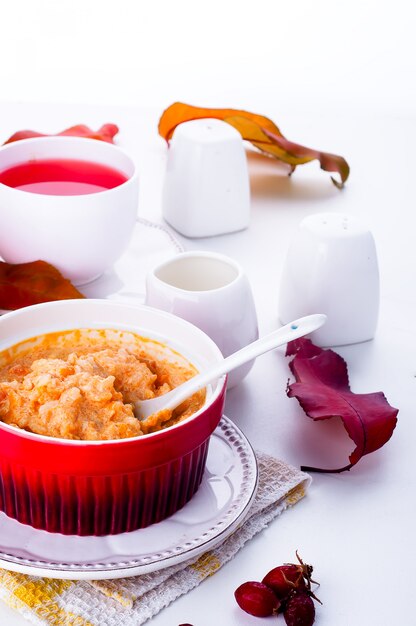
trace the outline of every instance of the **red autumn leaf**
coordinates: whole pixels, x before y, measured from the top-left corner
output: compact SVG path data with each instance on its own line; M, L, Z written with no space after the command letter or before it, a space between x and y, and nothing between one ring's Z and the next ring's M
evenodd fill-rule
M178 125L189 120L208 118L214 118L222 120L233 126L241 135L243 139L249 141L258 149L268 155L289 165L292 173L298 165L304 164L314 160L318 160L322 169L331 172L337 172L341 178L340 182L331 177L332 181L338 188L342 188L348 178L350 169L346 160L340 156L308 148L290 141L286 139L274 122L267 117L242 110L232 109L217 109L197 107L183 103L176 102L163 112L158 125L159 134L168 141L172 138L173 132Z
M307 471L338 473L350 469L364 456L382 447L390 438L396 425L398 410L389 405L383 393L355 394L350 390L347 366L344 360L332 350L324 350L314 345L309 339L300 338L288 344L286 354L288 356L295 355L289 366L297 382L288 386L287 393L288 397L296 397L305 413L314 420L322 420L337 416L341 418L348 434L357 446L349 458L350 462L347 466L334 470L306 467L301 468Z
M77 125L69 128L55 135L49 135L30 130L26 130L18 131L11 136L3 145L20 140L29 138L49 136L70 136L87 138L100 140L111 143L114 143L114 137L120 131L116 125L108 123L103 125L96 131L94 131L86 125Z
M0 260L0 308L10 310L44 302L58 300L84 298L84 296L66 279L61 274L55 267L44 261L37 261L19 264L9 264Z

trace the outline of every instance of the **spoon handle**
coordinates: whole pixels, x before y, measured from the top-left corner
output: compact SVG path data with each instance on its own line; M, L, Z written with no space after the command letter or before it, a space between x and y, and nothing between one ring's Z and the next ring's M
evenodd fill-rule
M326 322L326 315L322 314L315 314L300 318L257 340L239 350L213 366L182 384L171 397L164 407L167 409L173 409L186 399L192 394L201 389L214 380L262 354L278 347L293 340L301 337L321 327Z

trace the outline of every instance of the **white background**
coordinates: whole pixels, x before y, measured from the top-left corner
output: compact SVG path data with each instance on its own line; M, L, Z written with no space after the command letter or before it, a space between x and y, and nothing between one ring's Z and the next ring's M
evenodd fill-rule
M109 103L164 106L177 99L204 105L231 105L257 110L261 104L262 112L277 115L288 110L300 116L310 107L317 107L323 114L340 108L361 111L412 111L415 103L415 33L411 0L350 0L346 2L311 0L213 0L205 3L188 0L165 1L157 0L1 0L0 75L0 97L1 101Z
M341 194L314 164L299 168L292 180L256 171L256 160L250 162L253 204L252 224L246 232L207 241L185 242L186 247L213 249L236 257L245 267L253 286L262 333L272 329L277 323L277 285L287 243L303 216L323 210L347 211L365 217L371 226L378 246L382 284L381 318L375 341L338 350L347 359L354 391L384 391L392 404L400 408L398 428L388 446L362 460L347 476L316 476L308 497L248 545L233 562L154 620L155 626L173 626L188 621L197 626L217 624L249 626L257 621L241 614L232 601L233 589L244 580L260 577L275 564L292 559L296 547L315 567L325 605L319 609L317 626L391 626L412 624L413 599L410 583L414 576L414 477L416 334L411 328L416 314L415 270L416 266L414 165L416 85L414 15L412 1L334 0L188 2L65 0L0 2L0 142L20 126L53 133L79 121L98 126L108 120L121 126L120 143L139 159L142 176L140 212L147 217L160 218L160 189L165 147L155 134L159 113L176 99L203 106L231 106L269 115L290 139L344 155L352 166L351 180ZM305 419L295 400L288 401L283 390L287 366L279 353L260 359L242 387L228 394L227 412L258 447L294 463L332 465L352 449L349 440L330 452L332 437L341 434L340 424L322 426ZM10 626L25 622L0 604L0 624ZM266 398L264 388L273 389Z

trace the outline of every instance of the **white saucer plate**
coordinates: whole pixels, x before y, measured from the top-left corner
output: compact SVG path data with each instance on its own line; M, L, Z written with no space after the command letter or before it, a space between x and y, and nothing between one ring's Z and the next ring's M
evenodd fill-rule
M101 537L68 536L46 532L20 523L0 512L0 567L10 570L37 576L77 580L121 578L152 572L196 557L225 540L243 521L255 496L258 478L256 457L249 443L241 431L225 415L211 438L206 468L201 485L197 493L185 507L164 521L133 532Z

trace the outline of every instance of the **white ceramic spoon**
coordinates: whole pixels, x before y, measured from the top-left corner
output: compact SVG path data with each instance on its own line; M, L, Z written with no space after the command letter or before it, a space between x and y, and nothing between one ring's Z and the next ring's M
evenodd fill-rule
M260 355L320 328L326 322L326 314L314 314L296 320L261 338L251 343L218 363L214 364L205 371L193 377L164 395L134 403L135 414L140 420L144 420L151 415L165 409L173 410L194 393L225 374Z

